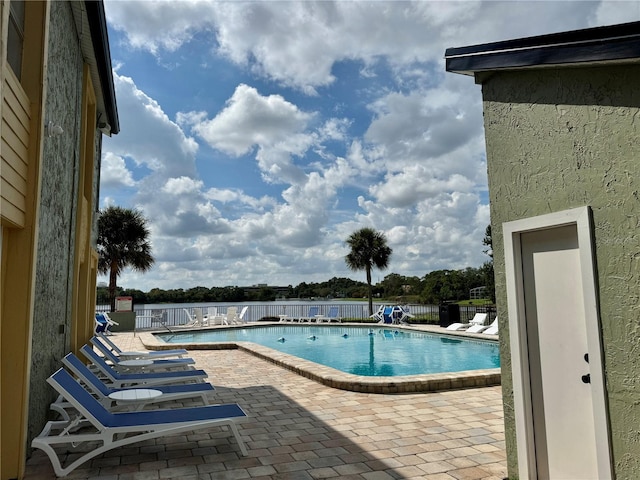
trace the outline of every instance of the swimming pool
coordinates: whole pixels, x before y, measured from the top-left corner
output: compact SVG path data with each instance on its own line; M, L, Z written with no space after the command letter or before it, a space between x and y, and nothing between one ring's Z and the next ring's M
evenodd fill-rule
M374 377L397 377L404 376L500 368L499 346L496 342L476 339L389 328L321 325L271 325L246 328L232 328L160 334L155 335L167 343L188 344L197 344L213 342L251 342L354 375Z

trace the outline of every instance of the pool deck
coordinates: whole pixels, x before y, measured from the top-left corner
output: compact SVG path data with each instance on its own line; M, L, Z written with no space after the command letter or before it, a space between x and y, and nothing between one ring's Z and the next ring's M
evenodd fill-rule
M500 385L501 379L500 368L436 374L426 374L395 377L377 377L353 375L266 347L250 342L184 343L179 342L167 344L151 333L146 332L138 334L144 346L150 350L156 350L176 348L195 349L239 349L327 386L339 389L367 393L399 393L428 392ZM394 329L480 339L492 341L497 341L497 335L470 334L465 332L449 331L438 326L428 325L403 326L393 325ZM298 325L300 324L261 322L246 325L230 326L217 326L209 328L242 328L273 325L282 326ZM344 326L369 327L390 327L376 324L366 325L351 323L343 323ZM337 324L302 323L303 326L336 326Z
M247 457L242 457L231 433L214 427L170 436L116 449L91 460L65 478L80 480L214 480L241 479L264 480L307 480L318 479L365 480L417 479L440 480L501 480L507 476L501 386L427 393L371 394L332 388L258 358L240 349L227 350L194 350L190 352L198 368L203 368L216 388L211 402L239 403L249 417L238 425L249 452ZM25 480L52 480L56 479L47 456L37 449L27 463ZM139 350L144 348L139 335L118 333L110 337L124 350Z

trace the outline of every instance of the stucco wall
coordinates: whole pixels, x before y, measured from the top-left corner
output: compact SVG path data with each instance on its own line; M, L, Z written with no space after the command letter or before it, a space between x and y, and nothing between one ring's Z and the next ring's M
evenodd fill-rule
M517 478L517 466L510 355L509 350L502 223L585 205L593 208L596 262L604 352L606 387L608 395L614 467L617 478L640 478L640 303L640 88L640 66L618 67L601 68L572 68L500 73L482 78L494 255L503 375L502 382L505 410L506 437L510 478Z
M51 2L45 117L65 129L62 135L44 139L42 166L41 197L38 225L39 231L36 270L34 318L32 344L32 362L30 375L29 440L40 431L49 413L48 405L55 396L45 379L61 365L60 360L69 350L70 340L71 296L73 263L74 235L76 212L75 201L77 193L80 132L81 120L82 68L83 62L70 6L67 2Z

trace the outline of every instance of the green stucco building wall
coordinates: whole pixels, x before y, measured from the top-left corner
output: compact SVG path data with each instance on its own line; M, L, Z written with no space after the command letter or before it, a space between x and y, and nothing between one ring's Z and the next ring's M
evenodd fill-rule
M640 479L640 65L610 65L599 67L540 68L476 74L476 79L482 86L497 297L500 333L505 424L509 478L517 478L517 457L507 313L507 302L502 223L582 206L591 206L593 213L596 274L599 296L604 365L614 473L617 479Z
M61 367L60 360L70 349L75 233L78 210L77 198L79 186L83 73L84 59L79 43L78 34L69 2L52 2L50 7L49 30L49 46L47 62L46 117L63 128L63 134L43 139L42 180L40 187L40 197L34 304L34 316L32 334L32 361L30 370L28 443L39 433L51 413L48 406L57 396L46 380L55 370ZM99 169L101 136L96 128L96 146L94 170ZM97 209L97 188L95 186L92 209Z

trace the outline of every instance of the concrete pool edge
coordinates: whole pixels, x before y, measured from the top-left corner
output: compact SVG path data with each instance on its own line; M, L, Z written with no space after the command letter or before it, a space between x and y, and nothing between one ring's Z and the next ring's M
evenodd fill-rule
M501 372L499 368L491 369L391 377L373 377L350 374L263 346L250 342L238 341L234 342L198 343L166 343L161 341L152 333L139 333L141 341L148 350L158 350L180 348L195 350L211 350L238 349L327 386L339 389L364 393L406 393L429 392L501 385ZM444 333L429 329L406 328L408 330L440 334ZM272 323L261 323L260 326L275 325ZM483 340L495 340L495 338L484 338Z

